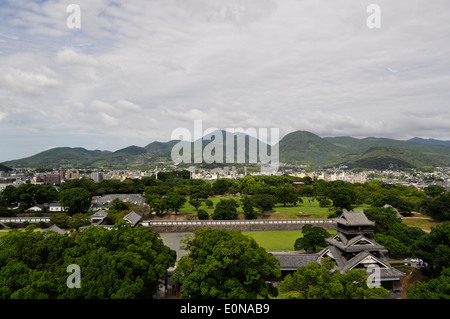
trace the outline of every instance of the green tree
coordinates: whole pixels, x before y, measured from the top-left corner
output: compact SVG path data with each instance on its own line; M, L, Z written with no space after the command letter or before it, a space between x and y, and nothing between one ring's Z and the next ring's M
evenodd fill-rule
M191 198L197 199L198 200L202 200L200 199L206 200L209 196L211 192L211 184L207 183L203 183L205 184L195 185L194 184L191 188L190 192Z
M255 206L261 209L262 212L268 212L272 210L275 205L276 201L276 197L273 195L266 195L258 194L253 196L253 198L255 202Z
M92 179L83 177L84 178L76 179L70 179L61 184L61 190L66 190L74 188L82 188L89 192L92 196L96 194L98 186ZM102 183L117 183L121 184L121 182L117 180L103 180ZM115 193L115 191L111 190L107 193Z
M294 274L287 275L284 280L280 282L279 290L280 294L279 298L290 299L381 299L389 293L383 288L369 288L367 285L367 276L366 271L359 269L349 270L342 274L339 270L334 270L336 264L327 258L321 260L321 266L316 262L309 263L308 265L299 267Z
M332 202L330 199L326 198L325 199L324 197L319 199L319 206L322 207L326 207L331 206Z
M432 270L436 273L440 273L443 268L450 268L450 222L448 221L431 228L431 232L420 237L414 244L411 249L411 251L413 256L421 259L428 264L428 268Z
M405 253L407 250L407 246L401 242L401 241L396 238L392 236L380 233L374 235L374 238L376 242L385 247L388 251L388 256L390 256L392 251L394 254L398 254Z
M189 200L189 204L193 206L196 209L194 210L198 210L198 209L201 205L202 203L197 199L192 198Z
M310 224L307 224L302 227L302 234L303 236L297 239L294 245L294 250L304 250L316 252L317 249L323 248L327 246L326 238L330 237L330 234L323 228L318 226L314 226Z
M174 266L176 258L176 252L165 246L158 233L143 227L129 227L122 221L110 230L100 227L90 227L80 232L75 231L69 236L59 234L55 232L45 232L35 231L35 226L28 226L25 231L13 230L1 238L0 253L0 299L18 298L23 299L38 299L75 298L79 299L146 298L151 298L158 288L159 282L166 277L168 268ZM69 289L65 283L68 277L67 268L71 264L77 264L81 270L81 289Z
M58 269L63 263L63 255L65 251L73 246L73 240L67 236L61 235L54 232L46 232L34 231L36 227L32 225L27 227L25 231L12 230L6 235L2 237L0 248L0 299L48 299L57 297L58 279L56 275Z
M279 186L275 188L274 194L278 203L282 203L285 208L287 203L291 203L294 207L296 204L298 200L299 202L299 197L298 193L293 186Z
M146 195L146 202L153 211L158 215L162 215L165 210L164 204L160 195L156 194L149 194L151 195Z
M399 212L405 215L409 215L414 208L416 206L412 202L405 199L398 195L396 190L391 190L388 194L384 195L376 196L373 201L373 206L378 207L382 207L387 204L392 206L399 210Z
M51 225L55 225L61 228L66 229L70 228L71 222L71 220L69 216L65 213L54 213L50 218L50 223Z
M15 203L18 203L18 190L15 186L9 185L5 187L1 192L2 197L5 199L7 207Z
M124 221L119 221L111 231L101 227L89 227L81 232L77 232L74 238L75 246L66 250L64 254L64 262L59 273L60 279L58 287L59 298L110 299L126 299L151 298L158 288L160 280L166 277L168 268L175 265L176 253L165 245L157 232L142 227L128 227ZM64 284L67 277L66 269L69 264L78 264L82 272L81 289L70 289Z
M407 249L410 249L417 240L426 234L423 230L417 227L410 227L405 224L401 222L398 222L390 225L389 230L387 234L399 240L399 242L406 246Z
M69 225L70 228L78 230L80 227L87 226L91 224L90 220L90 216L87 214L76 214L71 217L71 218Z
M205 205L210 209L214 206L214 204L212 200L208 199L205 201Z
M171 210L175 212L177 212L183 207L186 202L186 198L182 196L175 193L168 193L164 199L163 199L165 203L165 207L169 210Z
M118 212L126 210L130 209L129 208L129 206L124 202L118 198L114 198L111 203L110 210L112 210Z
M208 220L209 218L209 213L202 209L200 209L197 211L197 215L198 219L203 220Z
M439 185L430 185L426 187L423 190L426 195L434 198L445 193L445 191L446 191L444 187Z
M450 268L444 268L441 273L439 277L434 278L427 282L418 282L416 286L410 286L407 291L407 299L450 299Z
M237 209L239 206L237 202L233 199L221 199L216 205L214 212L212 215L212 219L217 220L229 220L236 219L237 215Z
M256 204L254 200L251 196L245 196L241 198L241 205L246 219L256 219L255 210L254 212L254 207Z
M219 178L214 181L212 185L212 192L217 195L224 195L227 191L228 193L228 187L230 186L230 182L229 179L221 178Z
M66 212L71 215L78 213L86 213L89 209L91 205L91 193L83 188L71 188L69 189L61 190L59 194L59 199Z
M214 230L209 228L203 228L194 232L194 237L185 241L185 249L190 252L181 258L173 276L174 281L181 284L184 290L181 298L203 299L247 299L266 298L277 295L277 290L273 285L281 276L279 261L272 254L268 253L251 238L244 235L239 231L230 231L223 229Z
M450 220L450 192L438 196L432 200L425 201L423 205L425 212L435 219L442 221L446 221Z

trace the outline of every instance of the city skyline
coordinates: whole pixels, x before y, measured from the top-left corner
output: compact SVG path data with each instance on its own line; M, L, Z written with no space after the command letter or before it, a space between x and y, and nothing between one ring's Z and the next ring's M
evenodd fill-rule
M228 1L132 1L76 1L80 8L81 28L68 28L68 7L73 1L3 1L0 5L0 150L0 162L30 156L50 148L63 146L114 151L130 145L143 146L153 141L169 141L172 131L179 127L191 129L193 121L201 120L208 126L223 129L230 127L280 127L280 138L291 131L304 130L322 136L384 137L403 140L416 137L450 140L449 120L450 38L446 14L450 6L449 2L419 0L404 2L375 1L381 7L381 28L369 29L366 22L370 14L366 9L371 2L335 1L331 4L323 1L266 0Z

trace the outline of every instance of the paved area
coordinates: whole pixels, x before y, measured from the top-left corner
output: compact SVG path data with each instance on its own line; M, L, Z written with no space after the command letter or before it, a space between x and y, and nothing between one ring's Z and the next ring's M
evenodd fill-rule
M177 252L177 262L183 256L188 253L187 252L187 251L182 249L181 247L182 245L181 240L185 239L187 235L193 236L193 233L185 232L183 233L160 233L160 235L163 240L164 244Z

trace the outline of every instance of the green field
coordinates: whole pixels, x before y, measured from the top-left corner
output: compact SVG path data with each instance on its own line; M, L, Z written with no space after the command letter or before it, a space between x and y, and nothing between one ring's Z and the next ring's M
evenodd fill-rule
M262 247L267 250L294 250L294 244L296 240L302 236L301 230L294 230L292 231L254 231L242 232L242 233L251 237ZM336 234L335 230L327 231L332 235Z
M278 204L274 207L272 212L264 213L265 217L280 219L314 218L327 218L330 213L329 207L320 207L319 202L310 197L302 197L303 203L300 203L296 206L289 206L283 207L283 204ZM231 197L212 197L208 199L213 201L214 205L212 209L208 209L203 202L199 209L204 209L210 214L214 213L214 208L221 199L228 198L232 198L239 202L241 197L229 196ZM179 212L181 214L196 216L197 213L194 207L188 203L189 198L184 206ZM368 204L353 208L356 211L370 206ZM241 206L237 210L239 214L243 212Z

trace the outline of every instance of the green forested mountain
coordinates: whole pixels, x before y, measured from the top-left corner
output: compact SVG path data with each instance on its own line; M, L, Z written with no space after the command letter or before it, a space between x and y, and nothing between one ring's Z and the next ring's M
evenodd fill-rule
M327 167L339 165L345 165L351 168L382 169L389 168L418 168L426 166L450 166L450 146L446 146L447 141L427 140L417 138L406 141L372 137L360 139L349 137L320 137L312 133L304 131L295 131L284 136L279 142L280 162L291 164L305 164L311 167ZM62 167L83 168L124 168L147 169L161 163L170 163L172 149L180 141L159 142L155 141L143 147L133 145L114 152L97 150L92 151L81 148L60 147L48 150L27 158L1 163L7 167L51 167L58 168ZM249 141L256 142L258 153L260 144L265 147L264 143L259 144L254 137L245 136L245 154L248 161ZM212 141L203 139L202 148L211 151ZM220 139L215 145L223 148L224 163L226 156L226 146ZM237 145L235 141L233 150L236 158ZM190 143L192 155L194 151L194 143ZM226 135L222 132L224 142Z
M100 151L98 150L92 151L79 147L75 148L65 147L59 147L44 151L29 157L17 160L5 162L4 165L11 167L30 167L34 168L39 167L59 167L63 166L76 167L80 167L98 157L112 153L108 151Z
M11 170L12 169L4 165L0 164L0 171L2 171L6 172Z
M348 154L346 155L347 159L341 163L351 168L379 169L394 168L401 169L410 168L431 167L444 166L444 163L423 153L400 148L388 147L379 147L373 147L361 153Z
M345 152L343 148L332 143L323 138L309 132L303 131L297 131L288 134L281 139L279 144L280 154L280 162L287 163L316 165L320 166L339 161Z

